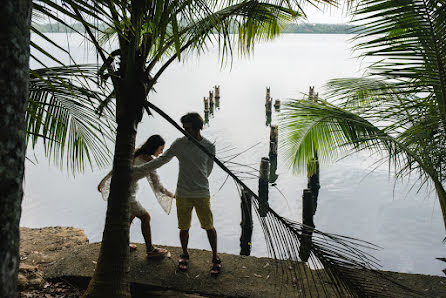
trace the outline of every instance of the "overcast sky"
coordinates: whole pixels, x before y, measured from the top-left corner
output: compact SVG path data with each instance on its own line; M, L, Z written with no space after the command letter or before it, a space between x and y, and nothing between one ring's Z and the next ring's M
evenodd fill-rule
M350 18L346 14L345 10L326 7L322 11L311 6L307 6L303 8L307 16L309 23L325 23L332 24L343 23L347 23Z

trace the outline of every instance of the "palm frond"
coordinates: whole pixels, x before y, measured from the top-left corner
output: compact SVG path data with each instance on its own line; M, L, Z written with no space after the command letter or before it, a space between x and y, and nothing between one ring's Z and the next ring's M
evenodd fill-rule
M358 43L356 47L364 56L375 57L383 57L383 60L369 68L371 73L390 79L397 80L403 88L410 88L419 92L425 92L434 94L438 105L443 115L443 121L446 121L446 45L444 41L446 36L446 5L445 1L429 0L405 0L399 1L379 0L360 1L354 12L357 24L356 29Z
M253 199L254 209L263 230L269 253L276 260L285 284L291 287L295 286L299 296L334 297L405 297L409 294L413 296L417 295L414 291L394 281L383 273L377 270L378 266L377 260L366 251L379 248L370 243L341 235L327 234L312 228L282 217L267 205L259 200L258 195L253 191L218 159L199 143L185 132L174 120L152 103L145 101L145 108L154 110L183 134L188 137L193 143L214 160L214 162L234 180L239 188L249 192ZM309 261L303 260L301 256L307 249L309 253ZM266 207L266 216L262 217L258 211Z
M27 134L27 142L34 148L41 142L44 147L46 156L51 159L56 165L70 169L74 172L84 170L86 165L103 167L109 163L111 155L107 145L114 141L115 124L113 117L113 106L109 107L100 118L96 110L103 98L104 90L97 89L95 72L98 68L94 65L77 65L70 67L58 67L30 70L30 93L26 116Z

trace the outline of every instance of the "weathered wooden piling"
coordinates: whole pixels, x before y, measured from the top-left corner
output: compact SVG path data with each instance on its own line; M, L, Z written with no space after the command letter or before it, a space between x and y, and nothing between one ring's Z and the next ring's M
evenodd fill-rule
M317 156L317 152L314 159L312 159L310 166L308 178L307 188L312 192L313 198L313 215L315 214L317 207L317 203L320 186L319 175L319 164Z
M240 255L244 255L249 256L251 251L251 243L253 227L252 212L252 197L250 193L244 189L243 189L241 193L241 217L242 215L241 224L240 250Z
M205 111L209 111L209 99L206 97L203 98L204 105L204 109Z
M281 104L280 100L276 99L274 103L274 108L277 110L281 109L280 108L280 104Z
M272 115L271 111L268 112L267 110L265 114L266 118L266 121L265 125L268 126L270 126L271 125Z
M265 106L266 113L271 115L272 111L272 101L270 100L268 101L266 101Z
M266 98L265 102L266 114L271 113L272 105L272 98L270 96L270 87L267 87L266 90Z
M302 202L302 220L303 224L313 228L315 227L313 219L314 209L314 205L313 194L311 190L309 189L304 189L303 193Z
M214 104L214 95L213 91L209 91L209 103L212 107Z
M308 261L311 252L312 238L312 234L314 226L313 217L314 210L313 201L313 195L310 189L306 189L303 191L302 202L302 221L304 225L301 240L301 245L299 251L299 255L300 259L304 262Z
M310 100L311 99L312 99L314 95L314 86L309 86L309 96L308 94Z
M209 109L205 110L204 111L204 124L208 124L209 122Z
M277 145L278 141L278 126L277 124L273 124L272 126L271 124L270 131L270 142L275 142ZM276 152L277 154L277 150L276 148Z
M261 217L265 217L269 209L268 200L269 166L270 166L268 157L262 157L260 164L259 177L259 214Z
M215 86L214 87L214 92L216 101L218 99L220 99L220 87L221 86L217 85Z

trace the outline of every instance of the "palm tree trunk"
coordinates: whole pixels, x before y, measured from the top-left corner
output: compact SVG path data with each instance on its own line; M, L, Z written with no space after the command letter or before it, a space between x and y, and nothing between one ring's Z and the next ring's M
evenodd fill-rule
M0 14L2 18L0 22L0 95L0 124L1 128L0 135L0 189L0 297L16 297L16 287L19 262L19 222L21 214L21 204L23 193L22 187L24 168L24 160L26 151L25 136L25 115L28 92L30 37L31 0L5 0L0 6Z
M131 168L132 164L135 142L136 132L131 121L121 121L118 124L115 149L113 171L110 194L108 201L106 220L100 252L95 272L93 277L85 294L85 297L130 297L130 292L128 275L129 269L129 204Z
M442 213L443 218L443 222L445 226L445 232L446 230L446 192L443 186L440 181L435 180L434 182L440 205Z

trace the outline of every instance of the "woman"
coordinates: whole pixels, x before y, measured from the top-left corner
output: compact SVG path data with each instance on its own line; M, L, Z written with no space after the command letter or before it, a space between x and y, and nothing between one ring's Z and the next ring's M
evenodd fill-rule
M131 191L129 200L130 206L130 225L135 217L137 217L141 220L141 230L145 240L147 255L149 257L165 256L169 252L165 249L152 246L150 220L150 216L146 209L136 200L137 180L131 182ZM165 141L160 135L152 135L140 148L135 151L133 165L140 165L149 161L153 160L154 157L158 157L163 151L165 146ZM158 175L155 171L151 171L147 177L147 179L158 201L163 209L169 214L171 209L172 199L176 196L167 190L161 183ZM109 195L110 183L112 172L110 172L107 176L103 178L98 187L99 192L101 192L103 199L106 201ZM136 245L130 243L130 249L136 249Z

